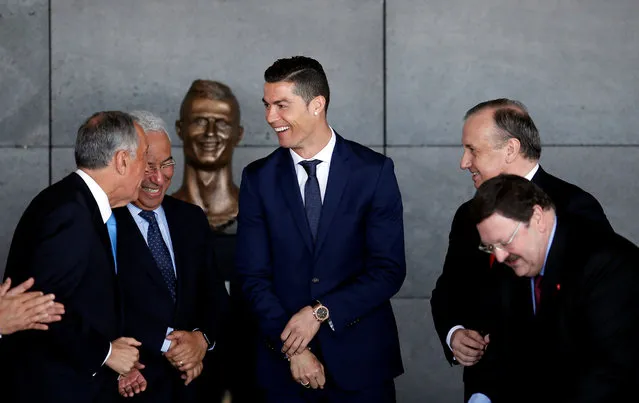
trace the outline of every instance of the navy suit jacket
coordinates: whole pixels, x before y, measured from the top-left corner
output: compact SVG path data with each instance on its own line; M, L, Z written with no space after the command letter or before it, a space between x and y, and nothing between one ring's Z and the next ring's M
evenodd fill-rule
M15 231L9 254L5 275L17 284L32 276L36 279L33 289L55 294L57 300L65 305L66 312L60 322L51 324L49 331L24 331L8 336L5 352L10 356L2 359L5 374L0 379L2 392L8 391L11 402L93 402L106 396L99 391L104 387L114 387L117 374L102 364L109 350L109 342L121 336L121 317L118 286L108 232L102 220L97 204L85 183L77 174L73 173L36 196L25 211Z
M403 372L397 329L390 299L400 288L406 275L401 196L390 159L365 147L337 136L315 246L312 240L290 151L281 147L267 157L252 163L244 169L241 185L237 240L237 271L243 291L256 315L260 330L261 341L258 347L258 381L265 388L300 387L292 380L289 364L280 351L282 345L280 335L290 318L302 308L319 300L329 308L334 332L325 321L311 343L312 350L324 364L329 378L342 389L355 390L389 380Z
M161 349L168 326L178 330L192 331L197 328L207 335L211 343L218 340L228 306L228 295L216 267L211 231L203 211L198 207L166 195L162 203L168 224L174 253L177 278L177 299L175 303L146 243L128 208L124 207L113 210L118 224L118 274L122 290L125 322L125 334L142 342L140 360L146 367L141 371L148 382L148 390L136 397L136 401L163 402L187 402L194 397L198 385L197 381L185 387L179 371L172 367L162 354ZM211 369L205 364L204 372Z

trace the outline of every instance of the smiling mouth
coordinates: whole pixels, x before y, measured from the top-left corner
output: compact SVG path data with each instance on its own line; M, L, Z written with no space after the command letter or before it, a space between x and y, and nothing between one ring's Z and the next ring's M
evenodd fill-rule
M151 188L142 186L141 189L145 192L153 194L156 194L160 192L160 188Z
M281 126L283 127L279 127L273 128L276 133L281 133L285 131L290 129L290 126Z
M205 150L206 151L215 151L222 148L224 144L217 142L201 142L203 143L199 143L201 149Z

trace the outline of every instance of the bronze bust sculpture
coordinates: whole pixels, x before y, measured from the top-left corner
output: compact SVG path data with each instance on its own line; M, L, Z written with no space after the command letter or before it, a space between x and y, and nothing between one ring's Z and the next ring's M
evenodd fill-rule
M204 211L212 229L218 232L235 233L235 221L238 211L238 201L239 187L233 182L232 171L232 157L234 149L243 137L243 128L240 124L240 109L237 100L229 87L219 82L207 80L195 80L184 97L180 110L180 116L175 125L177 134L183 141L185 161L183 184L173 196L177 198L200 206Z

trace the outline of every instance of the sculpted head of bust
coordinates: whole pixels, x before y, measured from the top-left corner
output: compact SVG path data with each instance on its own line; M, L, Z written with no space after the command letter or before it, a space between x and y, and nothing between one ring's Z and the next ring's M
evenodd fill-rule
M240 109L237 100L229 87L219 82L206 80L195 80L182 101L180 112L180 119L176 121L176 133L183 140L185 163L202 170L216 170L231 163L233 151L242 138L243 134L243 128L240 124Z

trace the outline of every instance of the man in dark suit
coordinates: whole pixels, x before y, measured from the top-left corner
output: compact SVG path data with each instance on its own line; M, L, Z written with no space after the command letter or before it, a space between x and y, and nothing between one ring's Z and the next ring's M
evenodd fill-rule
M593 196L579 188L545 172L539 164L541 145L538 130L523 104L509 99L496 99L478 104L465 114L462 140L464 151L460 166L471 173L476 188L485 181L502 173L519 175L537 184L554 199L558 216L568 213L593 221L601 223L604 228L611 229L601 206ZM481 365L477 365L488 343L485 321L495 302L490 290L492 259L477 249L479 238L476 228L469 216L469 201L459 207L453 220L449 237L449 244L443 270L432 293L431 304L433 319L447 359L451 364L458 363L464 366L465 400L470 397L468 390L476 378L481 376Z
M394 378L403 372L396 323L389 299L400 289L405 277L405 262L401 197L390 159L365 147L338 136L327 123L326 114L329 98L329 88L323 68L316 60L298 56L279 60L266 70L263 101L266 109L266 120L278 136L280 147L269 156L254 162L244 169L240 190L237 260L237 269L244 293L257 317L260 333L257 362L259 384L265 389L267 402L395 402Z
M66 308L62 321L50 324L48 332L21 332L8 336L3 365L11 367L0 379L2 390L8 393L10 402L85 402L108 401L113 394L117 375L129 372L137 362L139 341L122 336L122 320L114 257L116 226L110 209L123 205L136 198L146 165L147 143L141 128L135 124L130 116L121 112L100 112L89 118L79 129L76 141L75 156L78 170L40 193L29 205L16 228L10 250L5 275L19 282L35 277L35 288L54 295Z
M471 218L477 225L481 240L480 248L506 265L495 266L496 289L500 302L495 308L495 321L489 326L490 344L480 364L484 364L482 381L474 386L473 393L482 393L494 403L505 402L597 402L601 403L636 400L636 386L639 376L636 363L639 357L639 247L611 231L602 231L599 225L569 214L558 216L550 198L535 184L515 175L501 175L483 183L471 203Z
M123 396L134 397L134 401L159 403L163 402L185 403L205 400L199 382L193 382L203 372L205 356L211 354L219 335L228 296L215 267L211 232L205 215L201 208L165 195L174 173L175 161L171 154L171 144L163 119L145 111L130 112L145 132L149 146L147 167L138 199L123 208L114 210L118 225L118 256L119 278L122 289L125 317L125 331L141 342L140 355L145 368L131 373L120 379L119 390Z

